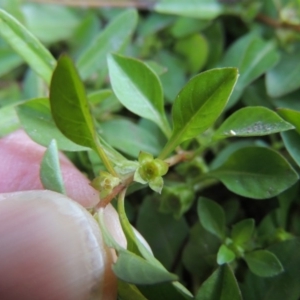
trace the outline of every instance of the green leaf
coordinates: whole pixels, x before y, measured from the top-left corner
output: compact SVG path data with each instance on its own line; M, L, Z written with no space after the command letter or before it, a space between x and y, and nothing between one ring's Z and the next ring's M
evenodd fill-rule
M281 59L277 65L266 73L266 83L267 93L272 97L279 97L287 94L294 91L300 87L300 67L299 54L296 50L295 53L282 53Z
M208 45L206 38L198 33L190 35L177 41L174 48L176 52L183 56L183 58L187 66L187 69L192 73L199 72L204 66L206 62L208 55L209 50Z
M240 97L245 87L268 70L275 65L279 58L278 54L276 50L275 43L271 42L266 42L254 34L251 33L245 36L244 36L238 40L229 48L219 66L224 67L235 67L239 69L240 76L238 81L227 106L227 108L235 104Z
M10 15L4 11L0 9L0 34L2 37L14 50L17 53L30 65L32 69L40 75L46 82L46 83L50 84L51 77L55 64L55 60L48 50L18 21Z
M144 118L151 120L159 126L166 136L169 136L170 132L169 125L164 112L163 93L161 84L156 74L142 62L135 59L114 54L108 56L108 61L109 71L112 87L114 92L120 101L127 109Z
M232 226L231 236L234 244L237 245L242 246L247 242L249 241L253 234L255 226L255 220L253 219L245 219L241 221Z
M215 18L219 16L223 11L223 5L216 0L204 0L200 1L190 0L183 1L179 0L161 0L154 6L154 10L160 13L171 14L202 19L205 20L210 20Z
M294 238L294 239L283 242L273 244L268 250L275 254L282 264L285 271L276 276L269 278L267 277L263 278L255 275L251 272L247 273L243 287L244 300L255 300L259 299L270 300L283 300L281 299L295 300L299 299L300 293L300 276L299 269L300 261L299 250L300 242L299 238Z
M296 131L290 131L286 132L282 132L281 135L283 141L286 148L286 149L291 156L297 164L299 167L300 165L300 134Z
M220 266L221 265L232 262L235 258L236 257L234 252L225 245L223 243L219 249L218 253L217 254L217 262Z
M148 300L174 300L172 299L181 300L189 300L194 299L193 295L182 285L178 282L173 282L171 283L165 283L154 285L147 285L139 286L139 288L144 295L145 295Z
M65 6L46 4L48 3L43 3L43 5L39 5L38 3L24 3L22 7L24 18L24 22L29 30L41 41L48 44L57 42L63 40L68 40L71 38L81 21L78 11L73 10L69 7ZM55 19L55 22L52 21Z
M216 202L206 198L202 197L200 197L198 201L197 211L201 223L204 228L221 239L221 240L225 238L225 214L223 208L218 204Z
M45 152L45 153L42 160L40 170L40 178L44 188L50 190L60 193L65 194L65 189L61 172L58 152L56 140L54 138Z
M258 276L263 277L269 277L277 275L284 271L282 264L281 264L276 255L271 252L267 250L258 250L245 254L244 258L248 266L252 272Z
M167 144L160 154L160 158L164 158L180 144L184 141L193 138L207 130L216 120L223 110L226 104L236 82L238 75L237 69L233 68L224 68L222 69L213 69L199 74L189 81L179 93L174 103L172 111L173 126L174 126L172 134Z
M261 136L279 132L289 130L295 128L291 124L286 122L274 112L264 107L246 107L237 111L227 118L217 130L214 135L214 139L220 139L228 137L239 136Z
M110 145L123 152L133 157L138 157L140 151L147 152L157 156L162 147L156 137L148 131L142 127L126 119L114 119L108 121L101 124L101 135Z
M216 169L206 174L218 178L230 191L243 196L255 199L261 199L270 198L279 194L294 184L298 179L298 175L290 165L285 158L278 153L270 149L263 147L247 147L238 150L231 155L223 165Z
M134 300L132 299L139 300L146 300L148 299L144 297L135 285L129 284L120 280L118 280L118 294L121 298L123 300Z
M295 126L296 131L300 134L300 112L298 111L287 108L281 108L277 109L278 114L288 122Z
M166 272L166 270L157 266L135 254L131 252L127 251L120 251L117 261L112 267L113 270L117 277L122 280L129 283L145 285L150 284L155 284L164 282L173 281L177 279L176 275Z
M47 98L43 98L39 99L34 99L17 106L17 113L23 128L33 141L46 147L49 145L52 139L55 139L57 143L58 149L66 151L80 151L89 150L89 148L83 147L78 145L74 143L63 135L57 128L53 119L51 115L50 106L49 102Z
M193 275L200 279L198 280L204 281L207 276L216 265L216 254L220 246L220 240L216 236L212 234L203 227L199 221L190 229L189 239L185 247L183 253L182 260L184 267Z
M76 70L70 58L66 56L61 56L59 59L53 74L50 87L50 103L52 115L56 124L63 134L75 143L90 148L95 149L96 137L96 133L91 115L89 109L84 87Z
M164 266L168 269L172 267L188 234L188 226L186 222L183 218L176 220L170 215L161 214L158 210L159 203L154 197L145 199L139 211L137 222L137 228L139 231L148 242L156 258L163 263Z
M6 74L17 67L22 64L23 60L20 56L11 51L11 49L0 49L0 76L2 76Z
M136 28L138 16L137 11L133 9L131 9L123 12L119 15L99 34L85 51L81 55L78 59L77 64L78 68L83 79L87 79L91 75L98 70L104 67L106 62L106 57L108 53L121 51L130 38Z
M15 107L13 106L7 106L0 109L0 138L14 131L20 127L19 120L15 110Z
M242 300L241 293L236 279L230 267L226 263L217 269L202 285L199 290L194 300Z

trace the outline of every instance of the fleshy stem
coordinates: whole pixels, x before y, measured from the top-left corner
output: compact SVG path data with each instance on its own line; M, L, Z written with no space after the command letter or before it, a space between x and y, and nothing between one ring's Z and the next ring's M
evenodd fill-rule
M102 148L99 141L97 139L96 144L96 149L95 149L100 157L103 163L106 168L113 176L118 177L119 177L115 170L114 169L110 161L105 153Z

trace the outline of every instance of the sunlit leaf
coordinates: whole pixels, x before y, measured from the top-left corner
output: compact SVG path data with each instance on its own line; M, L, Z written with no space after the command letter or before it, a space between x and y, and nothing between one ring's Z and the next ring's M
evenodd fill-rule
M214 69L201 73L190 80L179 93L175 101L172 109L173 131L171 136L167 144L160 154L160 158L165 158L177 146L184 141L193 138L202 133L214 123L225 107L231 93L236 82L238 75L237 69L233 68L225 68L221 69Z

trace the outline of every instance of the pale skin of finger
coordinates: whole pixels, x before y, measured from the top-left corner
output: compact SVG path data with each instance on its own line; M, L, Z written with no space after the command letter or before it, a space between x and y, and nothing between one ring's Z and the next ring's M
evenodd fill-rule
M60 299L69 300L100 299L111 300L116 299L116 279L111 269L112 259L112 253L103 243L100 230L95 220L86 210L75 202L60 194L49 191L28 191L0 195L0 299L40 299L45 300Z
M5 194L0 195L0 299L95 299L116 299L116 279L111 270L112 254L108 249L104 247L98 226L89 213L73 201L59 194L47 191L40 191L22 192L17 194L8 192L24 190L41 189L41 184L39 178L39 163L46 149L31 141L24 132L20 131L0 140L0 155L2 162L2 167L0 173L0 192ZM68 195L73 196L82 205L89 207L98 202L98 195L89 185L88 181L66 158L61 156L61 165L66 188ZM125 248L126 241L119 222L117 212L109 205L105 211L105 217L108 229L117 241ZM95 242L91 247L90 239ZM33 197L27 193L35 193Z
M39 177L40 163L45 152L46 148L37 144L30 139L24 131L19 130L5 137L0 140L0 155L1 159L0 178L0 193L30 190L41 190L43 187ZM63 154L60 154L60 160L61 170L66 190L67 196L76 201L85 207L94 207L99 201L99 193L91 187L87 178L78 170L72 164Z

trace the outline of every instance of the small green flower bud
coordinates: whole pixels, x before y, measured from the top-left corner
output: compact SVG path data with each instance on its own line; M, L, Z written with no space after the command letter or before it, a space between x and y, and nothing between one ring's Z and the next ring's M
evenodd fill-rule
M105 197L112 192L113 188L117 186L121 181L119 178L115 177L109 173L104 171L100 171L99 176L94 179L91 183L92 187L93 187L97 190L100 191L100 197L103 198Z

